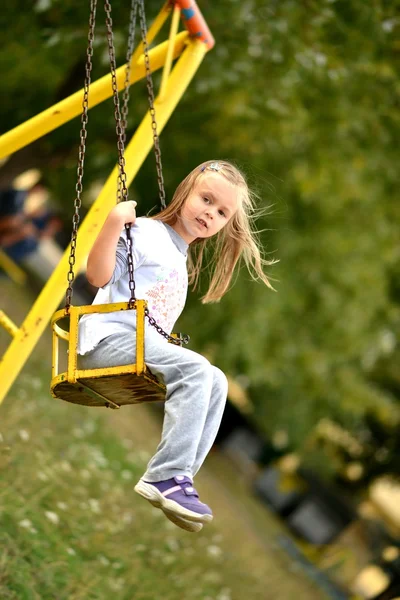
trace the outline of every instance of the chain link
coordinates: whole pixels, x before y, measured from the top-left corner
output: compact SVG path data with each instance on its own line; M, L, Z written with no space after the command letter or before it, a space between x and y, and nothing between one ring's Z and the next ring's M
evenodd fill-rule
M114 107L114 114L116 125L117 142L118 158L119 174L118 176L121 187L121 200L123 201L127 200L128 195L127 180L125 169L124 144L125 136L121 114L116 73L116 63L113 32L113 23L111 15L111 4L109 0L104 0L104 7L106 14L106 18L107 38L109 54Z
M144 6L144 0L137 0L138 4L140 24L143 44L146 73L146 81L148 93L149 110L152 121L152 128L157 175L158 182L160 203L163 210L166 208L166 196L164 186L163 171L162 166L160 145L157 130L156 113L154 105L154 90L150 65L149 50L147 39L147 30Z
M111 11L111 4L109 0L104 0L104 6L106 17L107 36L109 55L112 84L114 107L114 114L116 125L117 144L119 173L118 178L119 201L128 201L128 195L127 178L125 168L125 159L124 155L125 147L125 139L126 135L123 121L122 121L118 90L116 71L116 63ZM130 224L125 224L125 228L127 237L128 253L127 251L128 263L129 285L130 292L129 307L134 309L135 303L135 287L132 252L132 241L131 237Z
M149 324L155 328L157 332L171 343L178 345L188 344L191 338L186 334L178 334L178 337L174 337L170 335L161 328L156 321L150 314L147 307L145 309L145 316L147 317Z
M126 142L126 132L128 121L130 86L131 61L135 43L135 33L137 17L137 0L131 0L131 4L129 28L126 58L125 79L123 97L123 104L121 112L121 123L124 146ZM121 186L120 177L118 177L117 202L121 202Z
M78 156L76 195L74 202L74 214L72 220L73 225L71 237L71 241L69 261L68 284L66 292L66 301L65 308L67 314L72 301L73 289L72 285L75 278L74 269L78 227L80 220L79 211L81 207L81 196L83 188L83 179L87 132L89 91L91 78L94 36L96 15L97 0L91 0L90 7L89 27L87 53L87 57L85 69L84 94L82 104L83 109L81 119L80 142Z

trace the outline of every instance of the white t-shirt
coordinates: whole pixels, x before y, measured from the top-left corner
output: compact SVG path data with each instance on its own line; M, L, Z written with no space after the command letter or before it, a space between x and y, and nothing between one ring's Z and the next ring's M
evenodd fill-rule
M188 283L187 266L187 254L188 244L169 226L158 220L140 217L131 228L132 248L136 299L147 299L149 313L166 332L170 333L184 306L187 294ZM86 315L80 319L79 326L78 353L82 355L90 351L104 338L116 333L135 330L136 310ZM118 242L116 254L116 263L113 275L108 283L98 291L92 304L104 304L128 301L130 298L126 232L124 227ZM146 327L150 327L146 318Z

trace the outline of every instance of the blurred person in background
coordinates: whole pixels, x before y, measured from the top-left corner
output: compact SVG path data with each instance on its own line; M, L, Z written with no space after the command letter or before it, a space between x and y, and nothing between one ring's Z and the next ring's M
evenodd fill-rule
M41 173L36 169L31 169L17 177L13 182L11 187L0 191L0 246L11 260L21 267L42 284L46 283L59 263L64 253L63 240L63 222L61 218L49 204L49 191L40 183ZM75 298L78 304L91 303L94 293L82 275L78 275L74 284Z

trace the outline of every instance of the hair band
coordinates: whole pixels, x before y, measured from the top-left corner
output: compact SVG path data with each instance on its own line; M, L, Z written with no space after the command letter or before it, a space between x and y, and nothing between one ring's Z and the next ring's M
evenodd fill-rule
M209 165L204 165L206 166L201 167L201 172L203 172L207 169L209 169L217 172L221 170L223 168L221 164L217 162L214 162Z

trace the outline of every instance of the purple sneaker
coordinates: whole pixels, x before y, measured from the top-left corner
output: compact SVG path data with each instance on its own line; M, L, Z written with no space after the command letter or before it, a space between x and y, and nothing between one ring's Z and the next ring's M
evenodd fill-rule
M162 509L168 518L174 522L177 517L195 523L204 523L211 522L213 518L212 511L207 505L200 502L198 493L192 486L192 482L190 478L185 476L177 476L167 480L153 483L142 480L141 478L135 487L135 491L146 499L154 506Z

